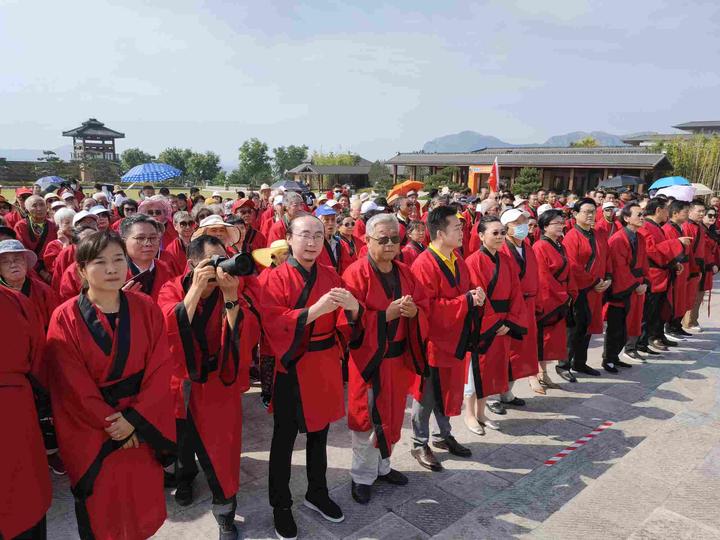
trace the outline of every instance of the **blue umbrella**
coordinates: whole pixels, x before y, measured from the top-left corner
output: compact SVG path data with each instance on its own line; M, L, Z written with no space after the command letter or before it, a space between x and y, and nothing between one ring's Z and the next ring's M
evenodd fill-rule
M61 177L57 176L46 176L42 177L35 181L35 184L41 187L42 191L48 192L60 187L61 183L66 182L66 180Z
M129 170L126 174L122 176L122 180L126 182L144 182L161 181L183 175L182 171L169 165L162 163L147 163L136 166Z
M691 182L687 179L683 177L679 176L671 176L662 178L656 181L650 186L649 190L657 189L677 185L691 185Z

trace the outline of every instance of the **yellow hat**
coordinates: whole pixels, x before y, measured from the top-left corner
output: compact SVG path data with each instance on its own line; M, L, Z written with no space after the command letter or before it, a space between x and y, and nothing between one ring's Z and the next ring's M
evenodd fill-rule
M286 239L274 240L269 247L257 249L252 252L253 259L260 265L264 267L270 267L275 261L277 255L285 251L289 251L289 245Z

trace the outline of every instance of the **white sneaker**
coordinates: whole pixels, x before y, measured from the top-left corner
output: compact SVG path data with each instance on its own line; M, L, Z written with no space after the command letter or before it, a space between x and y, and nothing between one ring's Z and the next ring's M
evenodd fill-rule
M690 332L700 333L704 330L699 325L695 325L690 327L685 328L684 327L685 331Z

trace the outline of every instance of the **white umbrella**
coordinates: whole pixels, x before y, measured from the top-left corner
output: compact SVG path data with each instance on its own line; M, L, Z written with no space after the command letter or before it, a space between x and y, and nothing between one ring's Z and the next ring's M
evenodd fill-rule
M698 196L712 195L713 191L705 185L700 183L692 183L692 187L694 187L696 191L695 190L695 195Z
M655 195L665 195L669 197L673 197L678 200L688 201L689 202L693 200L696 190L692 185L674 185L658 189Z

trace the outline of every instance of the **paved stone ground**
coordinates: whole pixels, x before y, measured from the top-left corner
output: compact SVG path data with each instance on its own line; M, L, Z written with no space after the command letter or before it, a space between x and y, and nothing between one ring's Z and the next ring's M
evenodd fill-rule
M332 496L345 511L346 519L342 524L330 524L301 505L306 484L304 468L304 437L299 437L293 460L292 490L295 500L295 514L301 537L337 539L505 538L584 539L720 539L720 331L720 302L713 300L713 317L700 322L707 329L670 354L613 375L603 372L602 378L582 378L578 384L568 384L544 397L532 397L527 384L519 384L515 393L529 399L528 406L498 418L503 430L479 437L467 432L459 418L452 420L456 437L474 451L471 459L460 459L437 451L446 470L434 474L419 467L409 454L410 423L407 409L403 438L393 451L393 466L410 476L409 487L375 486L371 503L361 508L350 497L350 437L344 421L336 423L330 430L328 480ZM259 389L253 388L244 398L245 415L241 483L236 520L243 538L274 538L271 511L267 501L267 464L273 423L260 404ZM195 484L196 502L185 509L177 506L168 491L168 520L155 537L166 539L217 539L217 529L209 508L209 490L201 477ZM72 500L66 478L54 478L54 501L48 516L49 539L77 538ZM615 425L554 466L545 466L543 462L608 419ZM600 368L601 340L592 340L589 364Z

